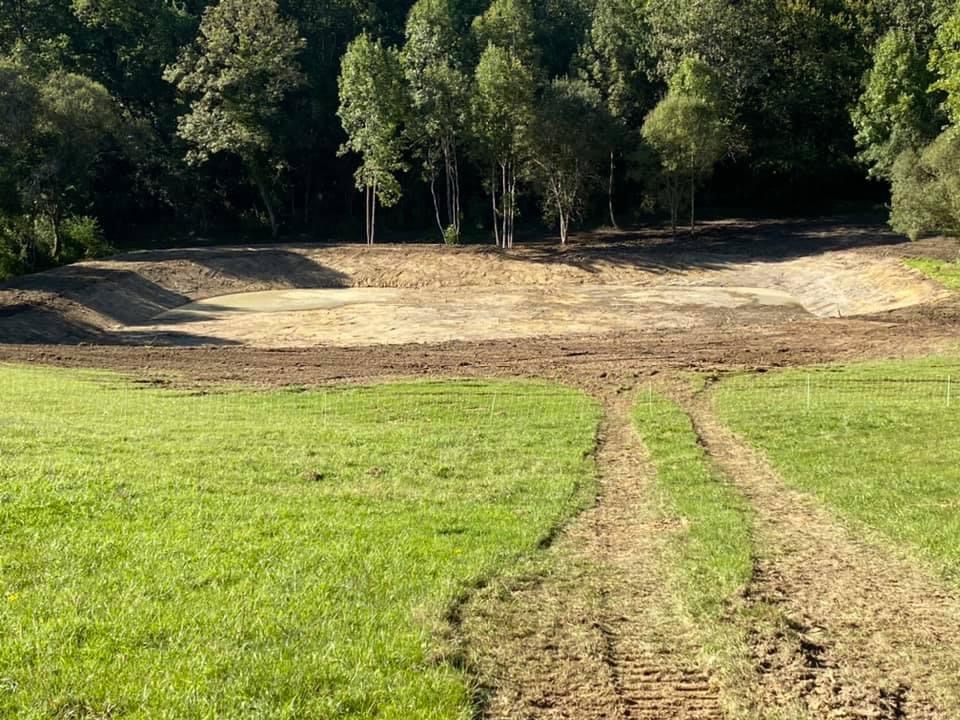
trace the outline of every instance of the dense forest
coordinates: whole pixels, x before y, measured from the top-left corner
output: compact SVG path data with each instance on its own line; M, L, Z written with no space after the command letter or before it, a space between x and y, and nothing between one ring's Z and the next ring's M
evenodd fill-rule
M374 241L378 228L449 243L476 238L510 247L516 223L543 222L565 241L573 223L631 223L661 213L676 225L695 223L697 204L798 213L843 202L889 201L893 227L910 235L960 229L960 1L944 0L218 0L0 0L0 277L91 256L158 236L263 233Z

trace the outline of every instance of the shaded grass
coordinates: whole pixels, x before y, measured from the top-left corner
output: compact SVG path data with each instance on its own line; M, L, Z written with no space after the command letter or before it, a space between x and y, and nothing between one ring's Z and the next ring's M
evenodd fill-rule
M960 583L960 443L957 438L960 421L960 360L934 358L771 373L763 376L739 376L719 384L714 400L722 417L739 433L765 451L788 484L811 493L840 515L862 524L930 562L952 581ZM953 396L948 407L948 392Z
M650 454L656 470L656 481L664 513L667 517L679 519L681 526L674 543L675 556L670 563L677 586L677 597L685 613L696 627L708 655L719 656L718 662L729 665L740 641L733 626L724 626L723 622L731 603L748 583L752 573L753 549L751 534L752 515L748 504L734 487L719 476L699 442L689 417L673 402L658 395L645 393L634 409L635 425Z
M960 262L951 262L933 259L919 258L921 259L908 259L904 262L910 267L922 272L949 289L960 291Z
M575 391L534 383L426 383L304 392L196 394L135 387L111 375L0 367L0 707L0 718L465 718L471 715L470 681L463 672L439 660L435 632L453 605L473 583L509 568L585 503L592 490L592 448L599 411L595 402Z

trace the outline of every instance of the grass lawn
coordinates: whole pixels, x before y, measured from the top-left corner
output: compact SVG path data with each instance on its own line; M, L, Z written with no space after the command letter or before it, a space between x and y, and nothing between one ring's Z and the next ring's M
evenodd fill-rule
M838 514L870 528L929 561L947 577L960 584L960 359L927 359L776 372L760 376L740 376L720 383L714 399L723 418L740 434L765 451L788 484L814 494Z
M907 265L924 273L949 289L960 291L960 262L950 262L932 259L909 259L905 261Z
M196 393L141 387L108 375L0 366L0 718L469 718L472 712L470 678L438 658L444 648L436 638L448 611L472 584L509 568L592 495L592 451L599 407L584 395L546 384L462 382L410 384L316 391Z
M635 425L649 452L656 471L657 484L665 515L683 520L684 529L678 536L671 565L677 583L678 599L691 621L699 628L707 654L728 655L736 651L732 628L721 626L728 601L749 582L752 571L751 513L748 504L734 487L720 477L699 443L689 418L676 404L658 395L648 396L644 393L635 407L634 416ZM720 662L729 664L732 658L728 657Z

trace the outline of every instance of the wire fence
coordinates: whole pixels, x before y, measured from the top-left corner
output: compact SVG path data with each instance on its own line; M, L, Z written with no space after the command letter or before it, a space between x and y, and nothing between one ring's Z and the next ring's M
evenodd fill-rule
M892 404L916 404L931 408L960 409L960 370L955 374L951 373L933 377L833 377L820 373L778 378L765 378L754 383L731 383L723 387L722 392L740 395L745 401L762 398L764 402L772 401L812 410L825 405L842 404L854 407L879 407Z

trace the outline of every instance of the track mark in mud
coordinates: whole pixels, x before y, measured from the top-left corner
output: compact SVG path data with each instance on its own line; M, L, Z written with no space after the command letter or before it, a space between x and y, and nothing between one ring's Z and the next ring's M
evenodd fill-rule
M697 645L671 610L662 562L675 527L657 516L652 492L653 472L645 461L646 452L633 428L630 415L632 393L622 392L605 397L605 415L599 436L597 456L601 498L596 506L582 514L557 540L550 552L562 553L555 572L524 584L518 581L501 593L487 592L466 606L462 629L481 680L491 689L485 718L574 718L578 720L716 720L723 719L718 684L695 664Z
M808 496L786 487L762 456L720 424L705 396L687 397L680 399L693 419L702 442L720 469L738 486L756 510L755 528L758 552L753 580L746 594L741 612L758 678L757 706L791 711L813 719L824 717L935 720L960 717L960 599L921 567L855 535Z

